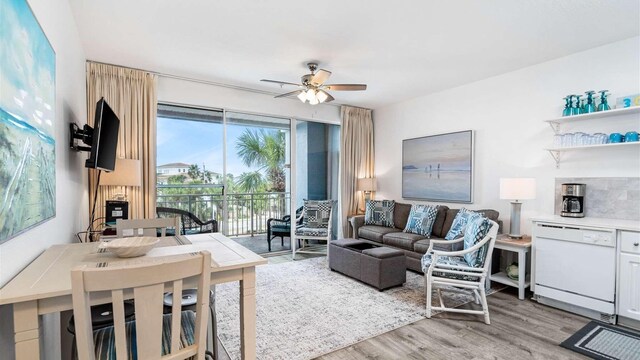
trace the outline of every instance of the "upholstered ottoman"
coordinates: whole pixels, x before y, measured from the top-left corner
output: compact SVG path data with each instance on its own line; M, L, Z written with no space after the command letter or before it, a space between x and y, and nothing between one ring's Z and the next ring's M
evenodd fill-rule
M343 239L330 242L330 252L329 265L330 269L361 281L375 287L381 291L385 289L401 285L406 282L406 269L405 256L403 251L393 249L381 246L374 245L367 242L353 239Z

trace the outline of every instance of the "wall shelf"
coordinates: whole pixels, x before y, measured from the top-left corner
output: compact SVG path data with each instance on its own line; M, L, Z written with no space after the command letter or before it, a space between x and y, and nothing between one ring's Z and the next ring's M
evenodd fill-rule
M623 108L604 111L577 115L561 117L545 120L552 128L556 134L559 133L560 124L576 122L587 120L618 116L632 114L636 114L640 113L640 106L636 106L634 107Z
M625 147L636 146L640 145L640 142L624 142L622 143L612 143L604 144L588 145L568 147L558 148L548 148L546 149L554 159L556 163L556 167L559 167L561 153L565 152L604 148Z
M571 116L561 117L545 120L551 127L555 134L560 134L560 125L568 123L576 123L589 120L601 119L611 117L619 117L623 115L640 114L640 106L635 106L633 107L623 108L585 114ZM556 164L556 168L560 168L559 167L562 152L576 151L592 149L632 146L636 146L640 144L640 142L630 142L626 143L615 143L591 145L557 148L549 148L545 149L553 158ZM640 120L640 116L637 116L638 120Z

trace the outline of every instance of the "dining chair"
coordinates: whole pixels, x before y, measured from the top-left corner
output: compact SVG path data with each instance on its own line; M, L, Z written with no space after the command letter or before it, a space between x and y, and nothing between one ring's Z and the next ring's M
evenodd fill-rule
M434 311L452 312L483 315L486 324L490 324L490 320L485 288L491 265L491 258L496 239L499 226L496 222L480 217L477 223L467 225L465 236L452 240L431 240L429 247L422 259L422 269L424 273L426 302L426 317L430 318ZM446 287L445 291L472 291L476 305L481 303L482 310L475 310L456 308L449 308L444 305L440 287ZM448 245L464 241L464 250L450 251L434 250L434 246L438 244ZM432 293L435 284L440 306L432 307ZM480 228L484 226L484 232Z
M102 262L93 266L85 265L75 268L71 272L72 296L78 356L79 360L112 359L123 360L132 358L143 359L159 359L163 358L182 359L193 357L200 360L205 358L206 344L208 296L210 280L211 257L208 251L158 258L145 263L108 263ZM114 326L93 331L91 323L90 294L95 292L110 293L113 306ZM197 311L181 311L181 298L184 279L194 278L197 282ZM127 297L133 297L136 316L134 321L125 322L124 302ZM172 313L163 315L163 302L166 288L173 292Z
M134 219L130 220L116 219L116 236L119 238L133 236L140 236L140 231L142 231L142 236L150 236L155 237L159 235L163 237L167 235L167 229L171 228L175 229L175 233L180 234L180 217L166 217L168 218L144 219Z

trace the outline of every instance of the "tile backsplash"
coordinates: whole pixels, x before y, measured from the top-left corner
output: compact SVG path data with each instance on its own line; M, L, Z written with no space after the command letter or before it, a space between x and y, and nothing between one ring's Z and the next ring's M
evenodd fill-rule
M559 215L561 211L562 198L561 195L561 184L566 183L581 183L586 184L586 191L584 208L586 217L609 218L631 220L640 220L640 178L636 177L615 177L599 178L594 177L592 178L556 178L555 185L555 214Z

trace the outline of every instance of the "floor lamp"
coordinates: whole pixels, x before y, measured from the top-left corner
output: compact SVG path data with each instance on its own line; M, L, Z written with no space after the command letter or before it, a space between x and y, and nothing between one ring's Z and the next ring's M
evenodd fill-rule
M522 238L524 236L520 233L521 213L521 207L522 203L518 200L526 200L535 199L536 195L536 181L532 178L500 178L500 199L507 200L511 200L510 230L509 237L516 239Z

